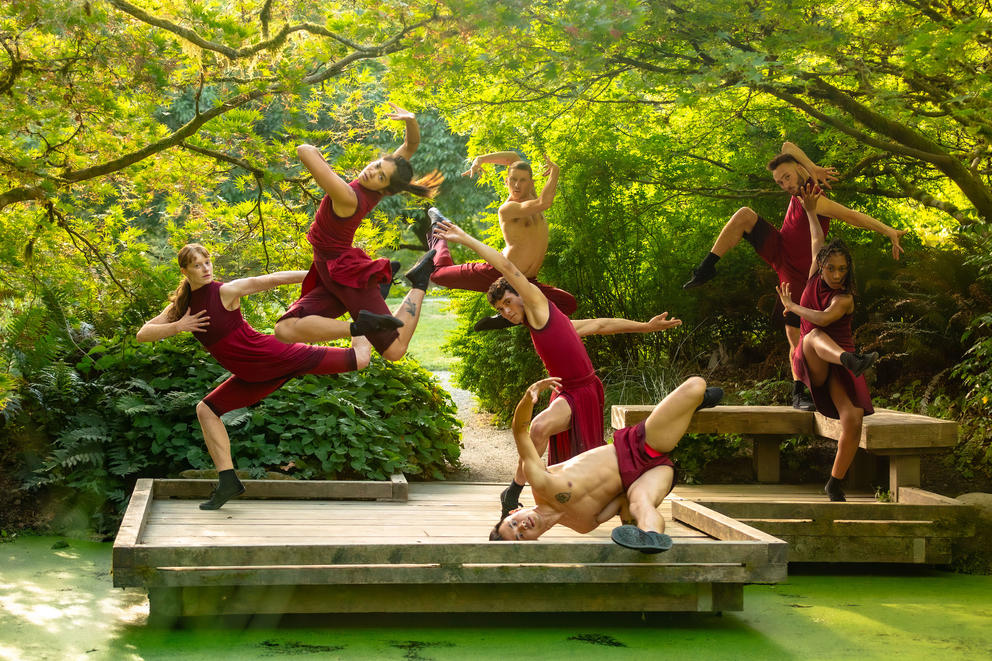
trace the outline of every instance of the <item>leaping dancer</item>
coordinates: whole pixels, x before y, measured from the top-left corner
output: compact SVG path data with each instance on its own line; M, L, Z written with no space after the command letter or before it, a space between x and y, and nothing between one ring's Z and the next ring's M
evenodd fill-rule
M690 289L703 285L716 275L715 266L719 259L736 246L742 238L749 242L761 258L775 270L781 283L788 283L794 302L798 303L810 271L811 257L809 253L810 231L799 192L808 181L829 189L829 181L836 179L836 170L815 165L799 147L790 142L785 142L779 155L766 165L778 186L792 196L780 230L774 227L750 208L744 207L736 211L721 231L710 252L695 269L683 288ZM893 259L898 259L903 251L899 241L907 230L896 230L865 214L848 208L821 195L817 200L815 210L823 235L828 232L831 217L853 226L869 229L890 239ZM798 374L793 371L793 408L814 411L813 401ZM800 318L786 309L785 330L792 356L800 339Z
M373 161L350 183L339 176L324 159L318 149L310 145L300 145L296 150L304 165L325 192L307 236L314 250L313 262L303 283L301 296L275 325L275 336L285 342L318 342L347 336L349 326L335 318L348 311L356 321L363 310L368 323L376 326L366 335L378 352L387 360L399 360L405 354L421 313L422 303L433 267L434 251L427 252L405 275L413 287L393 316L385 302L384 290L393 277L392 265L385 259L373 260L362 250L351 244L359 225L384 196L404 192L431 198L436 192L442 178L435 172L412 183L413 171L409 161L420 142L419 126L413 114L390 103L394 111L387 116L405 123L405 142L391 154Z

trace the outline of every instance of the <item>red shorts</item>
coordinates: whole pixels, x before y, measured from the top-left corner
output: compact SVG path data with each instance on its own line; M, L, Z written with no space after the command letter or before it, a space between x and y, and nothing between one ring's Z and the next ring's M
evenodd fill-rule
M789 254L785 249L783 237L780 231L759 216L751 232L743 235L753 247L758 255L776 271L780 282L789 282L793 300L798 303L809 277L809 271L812 258L808 248L804 258ZM800 324L800 318L794 312L785 314L785 324L798 328ZM777 296L774 314L775 318L780 318L784 309Z
M304 284L304 293L279 320L295 317L299 318L315 315L334 319L349 311L353 319L357 319L359 311L365 310L378 314L392 314L382 297L378 279L371 278L364 288L351 287L339 283L332 278L324 260L315 260ZM367 334L367 338L377 351L381 354L400 336L396 328ZM312 282L312 288L307 289Z
M614 440L613 444L616 451L621 479L625 493L641 475L658 466L671 466L675 472L672 483L672 489L677 481L677 468L668 453L660 453L646 444L645 439L645 422L643 421L636 425L618 430L614 433Z
M446 241L440 239L435 245L437 252L434 262L436 267L431 277L431 281L438 285L451 289L487 292L492 283L501 277L501 273L486 262L475 262L457 265L453 263ZM538 287L550 302L554 303L566 316L571 316L577 308L577 301L572 295L563 290L539 283L531 277L530 281Z
M295 375L275 378L260 382L250 382L233 375L203 398L203 402L218 416L230 411L257 403L279 388ZM314 347L324 350L319 363L304 373L322 375L352 371L358 368L354 350L334 347Z

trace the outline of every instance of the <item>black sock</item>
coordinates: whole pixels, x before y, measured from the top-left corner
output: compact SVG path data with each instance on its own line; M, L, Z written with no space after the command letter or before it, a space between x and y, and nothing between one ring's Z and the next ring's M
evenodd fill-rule
M840 361L842 366L853 372L857 366L857 357L855 353L847 351L843 351L840 355Z
M240 485L241 483L238 477L237 477L235 469L230 469L224 470L218 472L219 480L219 486L224 487Z
M356 337L364 335L363 329L359 328L356 324L358 322L352 321L349 325L349 332L352 337Z
M831 498L833 500L837 499L842 500L844 499L844 493L841 487L842 478L835 478L832 474L824 488L824 490Z
M794 380L793 385L793 393L792 391L793 396L797 396L801 394L802 390L804 384L798 380Z
M524 485L518 484L514 479L503 493L505 494L507 503L508 502L516 503L519 499Z
M699 269L701 271L709 271L715 269L715 265L721 257L710 251L700 264Z

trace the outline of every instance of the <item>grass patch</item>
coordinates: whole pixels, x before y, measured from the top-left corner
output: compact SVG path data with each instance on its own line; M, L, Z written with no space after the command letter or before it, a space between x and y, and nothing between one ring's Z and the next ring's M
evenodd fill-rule
M456 328L457 321L454 311L448 310L449 302L446 297L426 297L424 301L422 313L416 330L412 338L408 351L425 369L432 371L450 371L459 359L442 351L441 347L445 342L447 332ZM395 310L403 299L390 297L386 302L391 310Z

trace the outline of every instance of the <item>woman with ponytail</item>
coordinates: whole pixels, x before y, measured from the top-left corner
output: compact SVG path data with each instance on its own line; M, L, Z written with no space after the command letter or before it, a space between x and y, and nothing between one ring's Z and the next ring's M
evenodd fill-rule
M843 240L836 239L824 247L824 233L816 214L818 190L812 182L800 189L800 196L810 224L812 263L808 280L798 304L792 300L789 282L782 282L776 289L787 314L791 312L800 317L800 339L792 355L792 366L797 378L809 388L818 412L827 417L840 420L842 429L830 477L824 489L831 501L846 501L841 484L853 460L860 442L864 415L872 415L874 410L863 373L878 359L878 353L861 354L855 351L851 326L854 308L853 259Z
M384 299L394 273L387 259L372 260L364 251L352 245L354 234L363 220L384 196L404 192L433 198L443 178L436 171L414 182L410 160L420 143L419 126L413 114L390 103L393 110L388 117L405 123L405 142L390 155L384 156L366 166L354 180L347 182L331 168L318 149L310 145L299 145L297 152L303 164L325 192L307 236L314 250L313 263L303 284L301 297L275 325L275 336L285 342L315 342L339 338L340 324L334 319L347 311L354 315L363 309L382 315L390 314ZM434 267L434 250L425 254L405 275L413 287L396 311L392 327L368 334L368 340L386 360L399 360L405 353L419 319L422 301Z
M374 318L370 320L367 313L358 315L359 321L352 324L352 347L347 349L283 343L271 335L259 333L244 320L240 307L241 297L287 284L300 283L307 273L303 271L286 271L238 279L225 283L214 281L210 255L202 245L194 243L185 246L178 252L178 260L183 279L164 311L143 325L137 334L138 341L151 342L189 331L218 362L233 374L197 404L196 411L207 448L219 474L219 482L210 499L200 505L200 509L217 510L228 500L244 492L244 487L236 475L231 455L229 436L220 416L227 412L256 403L275 391L291 378L305 374L331 374L362 369L369 364L372 344L363 336L363 329L376 327Z

